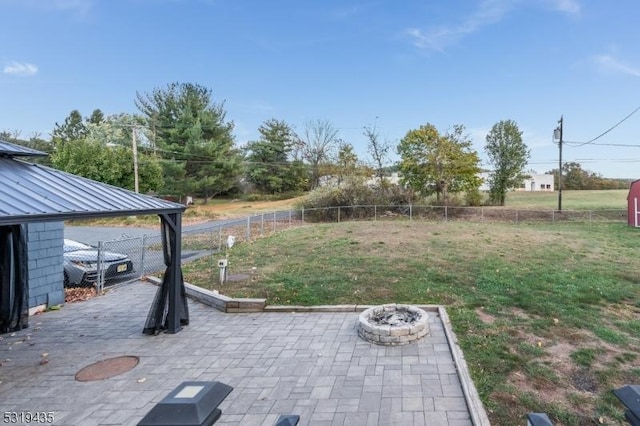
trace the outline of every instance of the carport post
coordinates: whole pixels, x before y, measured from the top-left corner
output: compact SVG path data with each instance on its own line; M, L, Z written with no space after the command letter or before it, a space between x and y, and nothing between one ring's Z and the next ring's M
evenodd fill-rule
M170 244L171 260L169 271L170 277L168 293L169 298L168 302L167 333L178 333L182 328L179 315L181 303L181 298L180 289L182 280L181 263L181 214L173 213L166 215L170 220L169 226L175 238L168 238L168 243Z

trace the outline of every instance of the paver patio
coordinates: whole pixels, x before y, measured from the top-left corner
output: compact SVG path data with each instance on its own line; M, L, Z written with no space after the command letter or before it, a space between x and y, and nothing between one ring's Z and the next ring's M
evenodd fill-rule
M222 404L221 425L273 425L280 414L298 414L302 425L472 425L471 417L441 319L434 313L430 313L430 335L416 343L393 347L376 346L360 339L356 332L357 313L270 313L226 314L190 300L190 324L177 334L143 335L142 330L156 287L148 283L139 282L109 291L106 295L31 317L29 328L16 333L0 335L0 412L54 412L55 425L135 425L158 402L183 381L220 381L235 388ZM132 371L105 380L90 382L74 381L75 372L91 363L118 355L135 355L141 360Z

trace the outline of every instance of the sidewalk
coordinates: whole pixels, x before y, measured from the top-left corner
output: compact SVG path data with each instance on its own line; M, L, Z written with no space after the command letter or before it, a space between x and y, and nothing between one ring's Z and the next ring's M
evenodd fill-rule
M30 327L17 333L0 335L0 411L54 412L55 425L134 425L161 399L183 381L220 381L235 388L221 406L222 416L216 425L273 425L280 414L299 414L301 425L473 425L440 316L430 312L430 335L416 343L397 347L376 346L359 339L355 329L357 313L281 313L225 314L198 303L190 303L191 324L175 335L146 336L141 333L156 287L150 284L138 282L111 291L103 296L30 318ZM94 362L119 355L139 356L140 363L129 372L102 381L80 382L74 380L75 372Z

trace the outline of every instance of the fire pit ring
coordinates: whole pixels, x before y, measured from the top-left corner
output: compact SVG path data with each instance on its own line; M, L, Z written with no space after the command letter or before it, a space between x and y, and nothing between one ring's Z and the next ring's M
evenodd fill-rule
M359 314L357 330L360 337L369 342L380 345L403 345L411 343L420 339L429 333L428 319L428 314L423 310L414 306L399 304L386 304L369 308Z

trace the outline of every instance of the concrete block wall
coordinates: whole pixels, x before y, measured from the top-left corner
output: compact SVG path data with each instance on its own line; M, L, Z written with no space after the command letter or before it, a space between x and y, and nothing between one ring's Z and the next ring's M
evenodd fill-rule
M44 223L32 223L27 225L29 282L29 308L45 305L47 307L64 303L63 272L63 254L64 222L46 222Z

